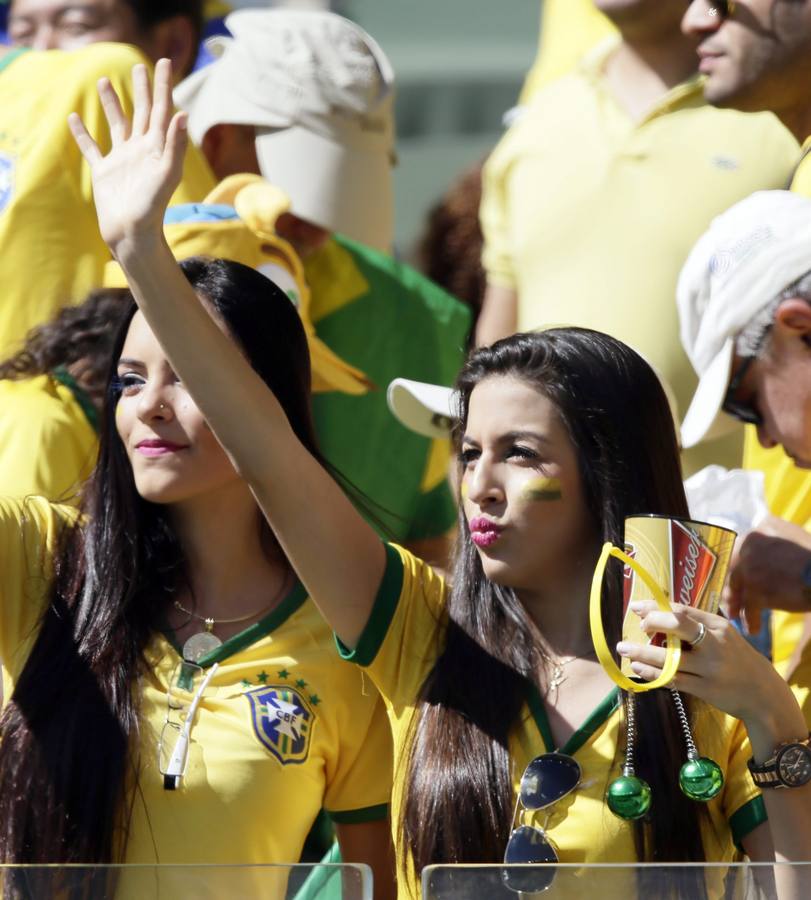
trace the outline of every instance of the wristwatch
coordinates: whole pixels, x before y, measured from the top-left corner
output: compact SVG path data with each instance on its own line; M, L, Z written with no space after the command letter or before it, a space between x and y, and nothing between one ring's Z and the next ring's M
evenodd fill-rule
M801 787L811 782L811 734L804 740L786 742L778 745L773 756L760 765L756 765L753 759L749 760L748 766L754 782L759 788L784 788Z

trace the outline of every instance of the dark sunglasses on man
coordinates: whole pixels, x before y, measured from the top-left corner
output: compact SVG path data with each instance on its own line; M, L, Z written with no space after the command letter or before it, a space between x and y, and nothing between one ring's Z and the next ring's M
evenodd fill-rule
M533 825L520 825L513 828L505 851L503 877L504 884L512 890L523 893L536 893L549 889L555 876L554 863L558 862L557 850L543 829ZM513 816L513 826L520 807L526 811L546 810L574 791L582 779L580 765L573 757L560 753L547 753L537 757L530 762L522 776Z
M760 426L763 421L759 412L749 403L738 400L736 396L742 384L747 373L754 362L758 357L772 326L767 326L758 338L750 355L746 356L736 372L731 379L722 404L723 411L742 422L756 426Z

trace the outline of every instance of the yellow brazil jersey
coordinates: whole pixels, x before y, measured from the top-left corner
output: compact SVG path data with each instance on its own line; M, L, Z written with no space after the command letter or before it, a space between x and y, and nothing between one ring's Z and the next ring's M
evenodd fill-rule
M797 468L780 446L767 450L760 446L755 428L747 425L745 441L744 468L764 471L767 506L772 514L809 530L811 526L811 472ZM772 617L772 652L774 664L783 674L803 634L806 616L775 610ZM811 729L811 641L806 646L799 663L788 680L802 707L807 721ZM794 171L791 183L792 191L811 198L811 136L804 142L800 161Z
M0 496L17 496L40 495L55 501L76 502L81 483L89 476L95 464L97 450L94 411L88 399L65 373L47 374L19 380L0 380Z
M392 803L392 822L399 863L405 858L397 827L402 805L409 730L421 686L441 651L445 620L445 584L427 565L399 547L389 546L387 568L369 622L354 651L341 647L342 655L367 668L385 700L394 735L395 769ZM620 774L621 758L617 744L621 721L618 691L613 690L560 750L577 758L583 774L579 789L555 805L547 823L545 811L535 822L544 827L556 845L562 863L636 862L632 826L610 814L603 800L608 782ZM718 862L731 861L736 855L735 844L765 819L765 808L745 765L752 753L740 722L707 707L700 713L694 731L700 751L716 760L725 772L726 783L722 792L706 806L708 817L703 835L707 858ZM530 696L511 739L515 789L527 764L537 755L556 750L543 702L537 691ZM400 884L400 900L419 897L412 866L408 860L409 881ZM628 897L626 884L615 900ZM530 824L529 814L525 813L524 824Z
M159 741L168 717L172 721L168 688L179 683L180 656L171 634L156 633L146 653L150 668L142 683L139 787L133 805L125 862L143 864L239 864L286 863L298 861L305 836L322 806L337 823L353 824L386 818L392 775L390 728L378 693L361 671L337 658L331 633L299 583L274 611L199 660L205 670L218 661L219 668L205 692L192 726L188 768L177 790L165 790L159 764ZM16 682L32 646L48 583L31 575L48 568L56 536L71 510L39 498L0 501L0 654L8 687ZM242 896L272 896L269 873L232 873L227 887L240 886ZM153 869L126 873L119 889L119 897L157 896L154 886L142 880L157 878ZM191 893L188 876L169 872L161 875L161 888L170 889L176 876L184 886L183 897ZM204 897L235 896L203 878Z
M752 115L709 107L703 99L700 79L693 79L671 89L641 121L634 121L607 88L602 72L615 44L610 41L590 54L576 71L541 90L502 139L485 166L481 218L485 242L483 260L489 283L517 291L519 331L563 324L591 327L617 336L642 353L673 388L681 415L687 410L698 380L680 342L675 292L679 272L691 248L716 215L755 190L783 187L797 156L797 142L771 114ZM682 454L687 475L711 462L740 466L743 434L701 445Z
M18 350L28 330L50 318L56 310L69 303L81 301L91 288L101 286L103 266L110 256L98 230L89 172L65 122L70 112L78 112L104 152L110 146L106 123L95 84L102 75L110 78L127 112L131 111L130 72L134 64L147 61L137 49L125 44L97 43L75 51L13 52L0 60L0 196L0 359ZM187 152L183 181L173 197L174 203L198 200L212 189L215 181L199 152L191 146Z

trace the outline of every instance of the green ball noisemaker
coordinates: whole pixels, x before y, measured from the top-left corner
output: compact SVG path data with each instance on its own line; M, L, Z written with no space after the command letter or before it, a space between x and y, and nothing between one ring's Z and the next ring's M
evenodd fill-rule
M627 820L634 820L644 817L650 809L652 801L651 788L645 780L636 775L634 761L636 729L636 692L623 692L626 718L626 743L625 760L621 775L609 784L606 794L606 802L611 812L618 817ZM671 693L683 731L687 748L687 760L681 767L679 774L679 785L683 794L693 801L706 802L714 798L723 787L724 777L720 767L713 759L700 756L693 738L683 701L677 690L671 688Z

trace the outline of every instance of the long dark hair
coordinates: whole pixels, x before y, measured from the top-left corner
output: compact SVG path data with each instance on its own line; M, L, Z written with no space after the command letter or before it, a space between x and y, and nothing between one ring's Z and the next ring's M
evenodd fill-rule
M430 863L496 863L502 860L512 820L513 796L508 740L542 664L528 615L512 589L492 583L485 576L461 509L445 648L423 686L410 744L401 836L412 852L417 872ZM553 402L576 451L585 499L601 539L622 546L625 516L647 512L683 517L688 516L673 421L662 386L649 366L631 349L607 335L584 329L568 328L516 335L474 352L456 380L461 403L456 443L465 429L472 390L486 377L506 374L528 383ZM640 861L702 861L704 857L695 806L677 789L678 768L684 760L679 723L667 690L640 695L638 705L637 773L651 784L657 809L668 811L635 826L635 842ZM607 572L603 593L603 615L610 646L620 639L622 611L622 566L613 564Z
M115 426L115 397L111 395L102 413L99 458L83 499L84 524L66 530L55 562L50 597L32 650L0 720L0 863L111 863L124 859L127 820L138 777L139 697L138 683L145 670L145 647L161 621L170 595L186 577L182 548L170 525L166 507L145 501L136 492L131 467ZM320 460L309 405L310 368L306 337L297 312L285 294L265 276L236 262L195 258L181 263L185 276L226 325L252 366L275 394L302 444ZM130 300L130 308L114 342L108 377L111 381L136 305Z

